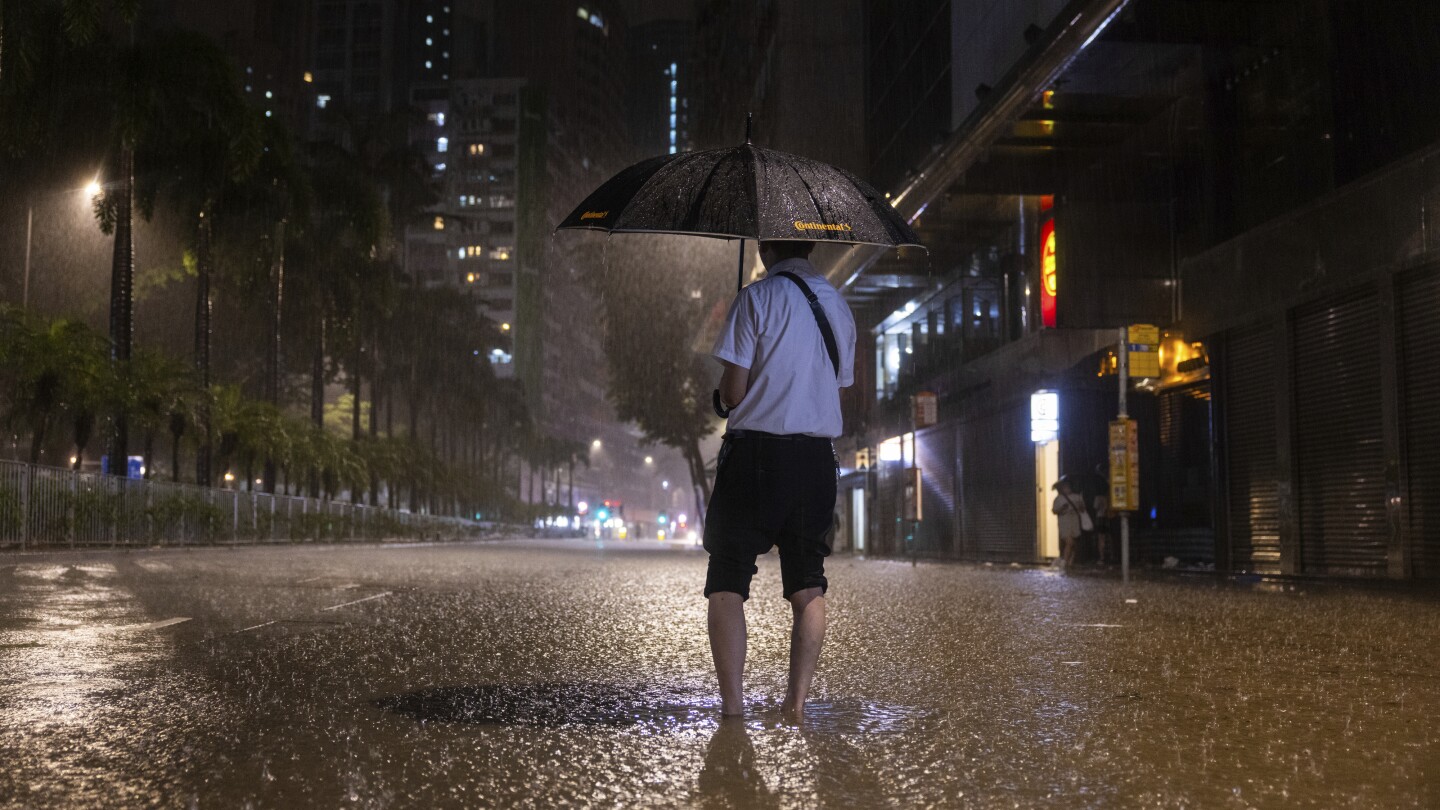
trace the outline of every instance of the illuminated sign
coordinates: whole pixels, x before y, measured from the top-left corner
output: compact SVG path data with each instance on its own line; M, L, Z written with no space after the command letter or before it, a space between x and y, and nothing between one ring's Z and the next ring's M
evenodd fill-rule
M603 219L607 217L609 212L608 211L586 211L581 215L580 220L583 221L593 219Z
M1053 391L1039 391L1032 394L1031 401L1031 441L1035 443L1045 443L1059 439L1059 394Z
M1057 249L1055 227L1055 220L1051 218L1045 222L1041 229L1041 312L1043 327L1056 327L1057 273Z

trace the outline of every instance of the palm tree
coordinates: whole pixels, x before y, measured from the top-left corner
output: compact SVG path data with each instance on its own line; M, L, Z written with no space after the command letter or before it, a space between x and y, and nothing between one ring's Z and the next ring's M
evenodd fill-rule
M122 364L130 358L133 335L133 293L134 259L131 224L135 210L148 219L161 198L195 222L194 241L197 286L195 361L201 387L210 385L211 249L216 203L228 185L252 173L262 153L258 113L246 103L237 74L225 54L210 39L184 31L161 32L120 50L116 56L117 83L112 136L116 145L117 180L108 184L96 210L104 231L115 235L110 308L111 358ZM205 413L201 412L201 448L197 456L197 483L211 482ZM113 455L124 457L128 436L123 417L116 421Z

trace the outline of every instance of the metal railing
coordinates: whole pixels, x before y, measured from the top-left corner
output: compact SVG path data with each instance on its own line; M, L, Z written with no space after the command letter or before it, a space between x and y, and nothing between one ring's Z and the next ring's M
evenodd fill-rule
M0 548L142 547L164 545L318 541L374 541L398 538L457 537L474 533L479 525L463 519L420 514L331 500L118 477L0 460Z

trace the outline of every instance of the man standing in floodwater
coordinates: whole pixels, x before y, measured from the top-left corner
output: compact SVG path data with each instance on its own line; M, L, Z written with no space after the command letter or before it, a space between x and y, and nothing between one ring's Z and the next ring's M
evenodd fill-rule
M779 547L783 593L793 612L788 688L781 711L797 717L806 701L825 635L825 570L839 466L831 441L843 433L839 388L852 385L856 325L844 299L807 260L814 243L801 241L763 241L759 253L769 275L737 293L712 353L724 366L719 390L720 408L730 411L727 429L717 463L717 479L707 513L703 543L710 556L704 593L708 600L708 629L725 716L744 713L742 682L747 639L744 611L757 556Z

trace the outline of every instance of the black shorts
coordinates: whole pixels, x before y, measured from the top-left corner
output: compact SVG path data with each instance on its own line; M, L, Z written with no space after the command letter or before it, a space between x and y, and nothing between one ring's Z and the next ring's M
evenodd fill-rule
M787 599L800 590L817 587L824 591L829 586L824 574L824 558L829 554L839 466L830 440L822 437L775 437L744 432L739 438L727 436L718 457L716 482L706 515L704 545L710 556L704 593L707 597L714 592L734 592L748 600L750 581L757 570L755 557L779 546L783 591Z

